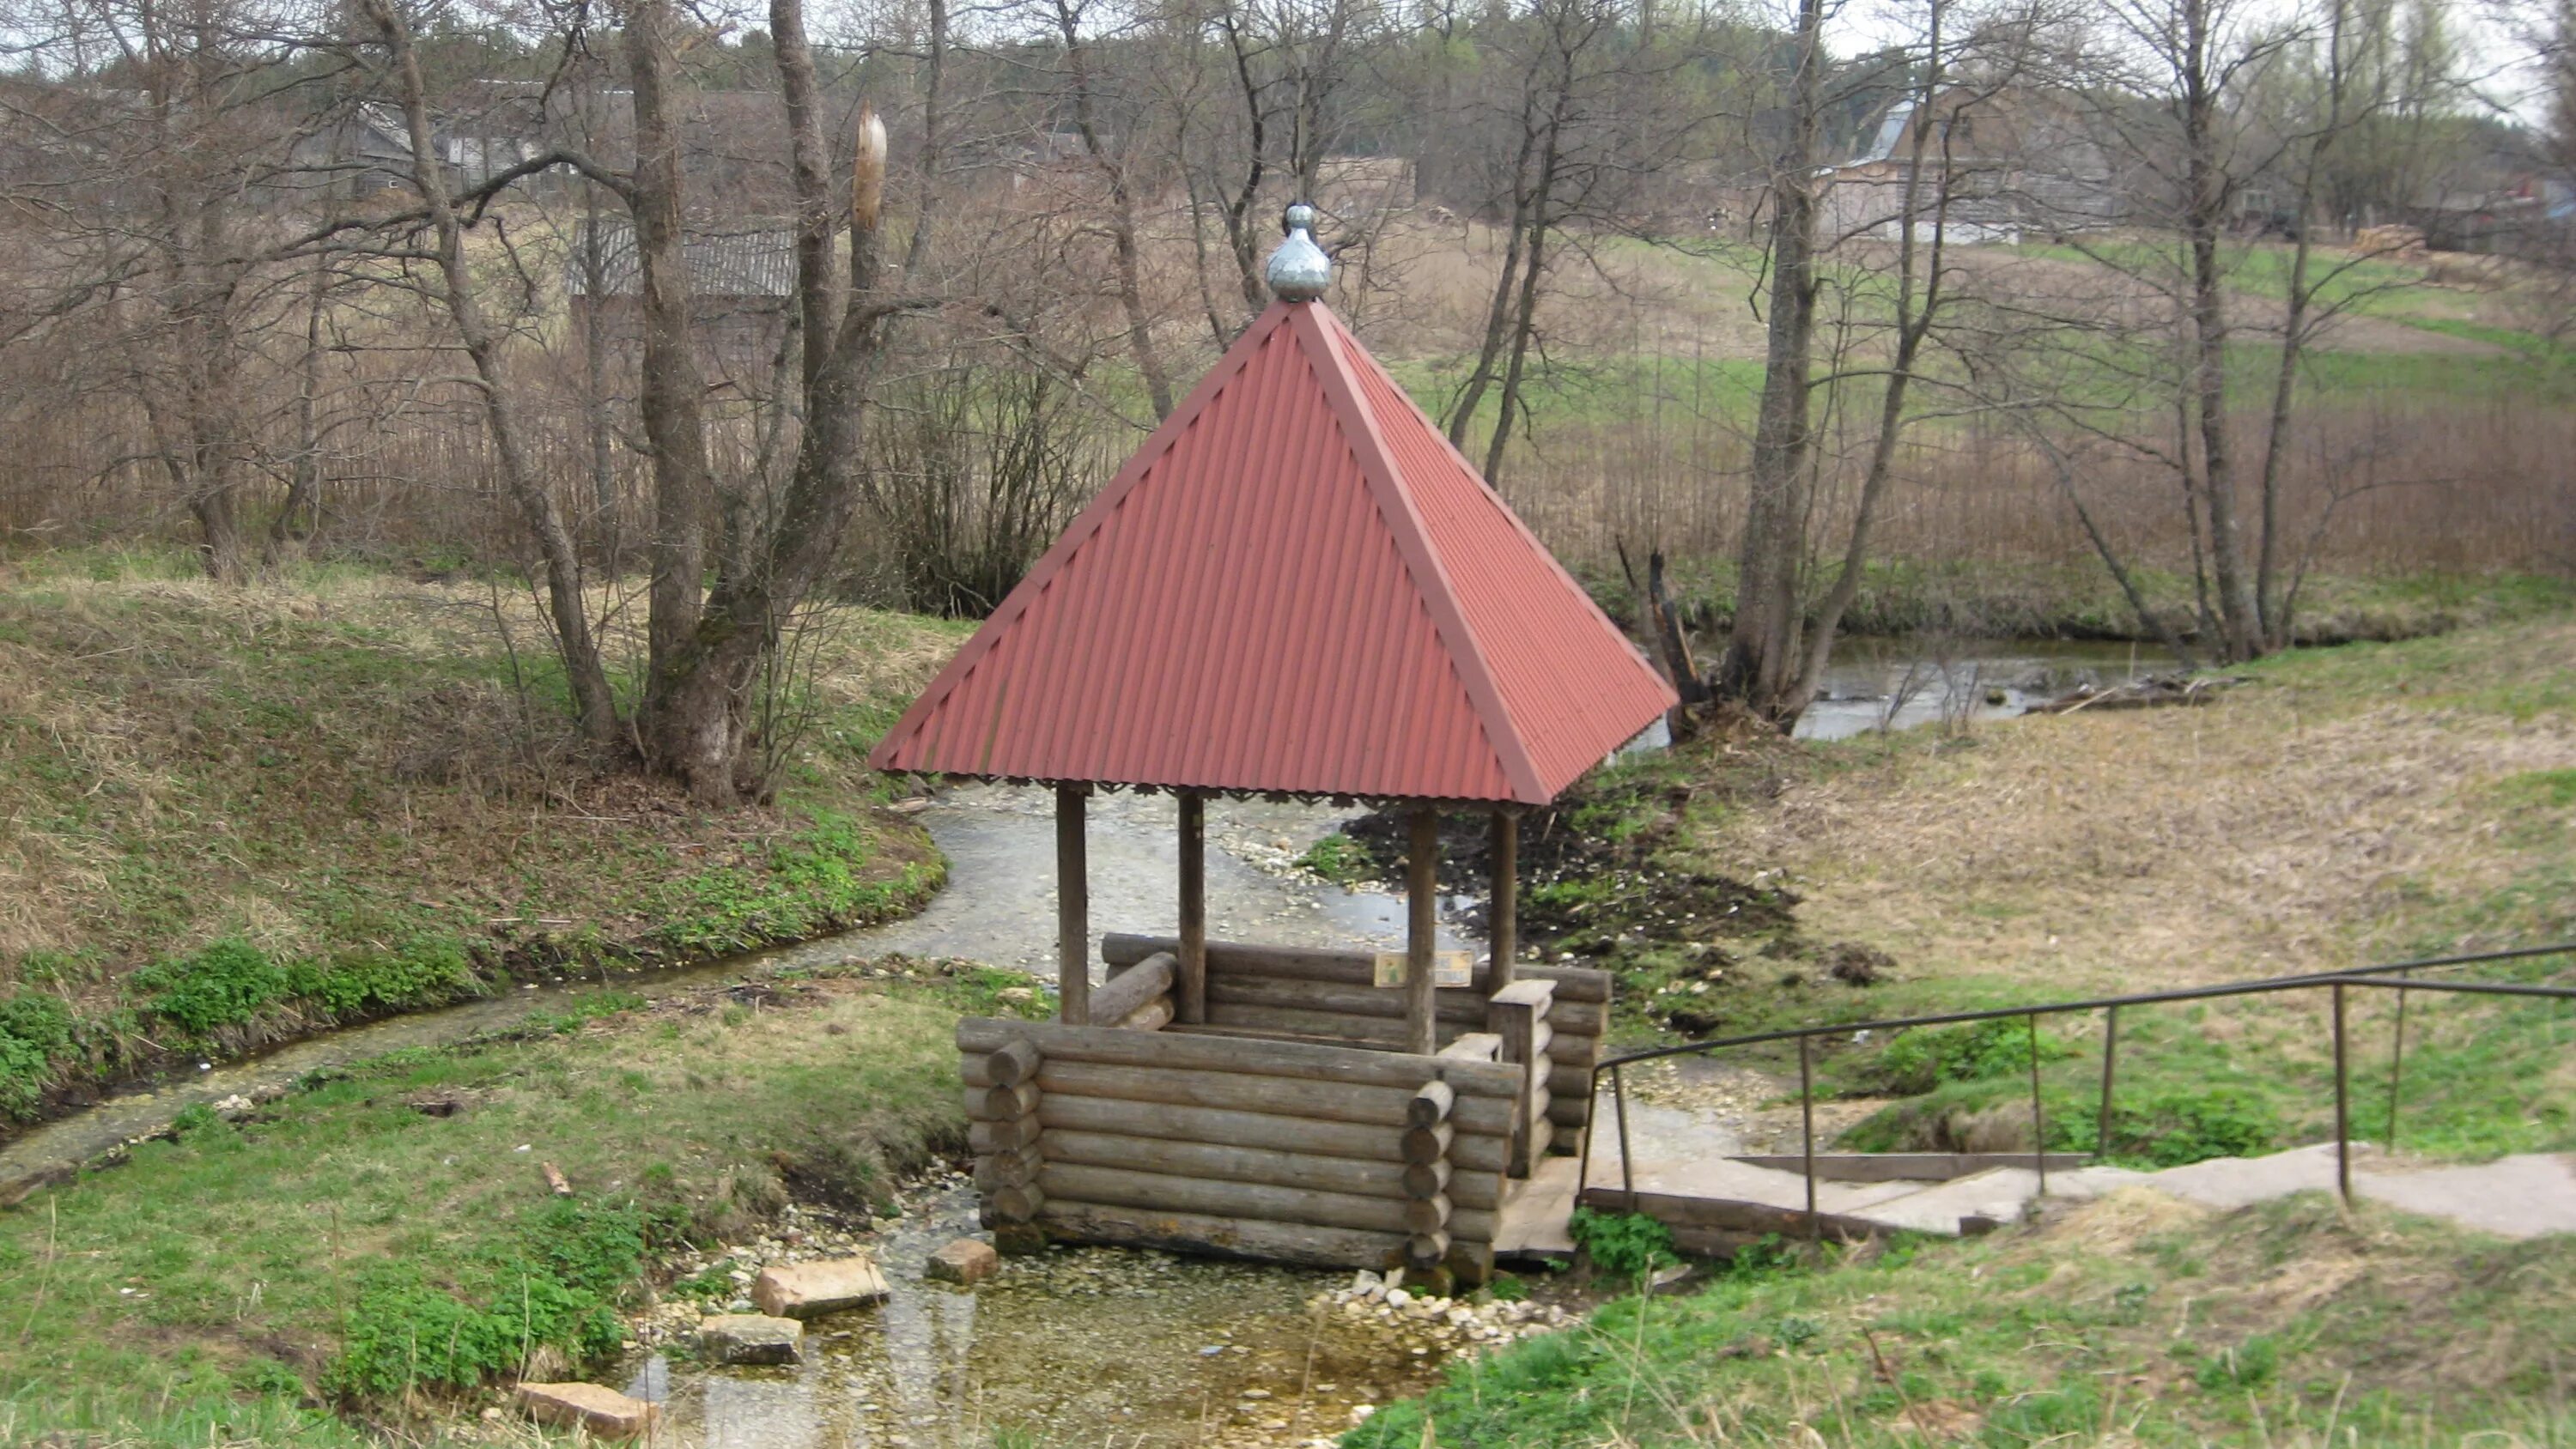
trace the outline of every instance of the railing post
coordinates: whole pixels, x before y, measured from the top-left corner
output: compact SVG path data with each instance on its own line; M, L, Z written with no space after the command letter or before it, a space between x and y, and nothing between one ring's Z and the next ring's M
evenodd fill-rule
M1803 1034L1799 1038L1802 1123L1802 1144L1807 1224L1811 1241L1821 1242L1821 1227L1817 1203L1812 1078L1812 1036Z
M1626 1210L1634 1212L1637 1206L1636 1190L1634 1186L1633 1157L1625 1105L1623 1074L1615 1062L1612 1067L1612 1079L1616 1120L1622 1163L1623 1190Z
M2107 1159L2111 1128L2119 1014L2120 1008L2115 1005L2108 1008L2105 1022L2100 1102L2097 1117L2097 1161Z
M2387 1147L2392 1156L2396 1151L2402 1072L2404 1059L2407 992L2401 985L2396 992L2396 1012L2388 1111Z
M2032 1012L2025 1017L2029 1058L2029 1069L2034 1138L2034 1164L2037 1176L2037 1195L2045 1198L2047 1191L2046 1149L2039 1066L2040 1056L2037 1039L2037 1012Z
M2336 1134L2338 1189L2343 1202L2348 1208L2352 1200L2350 1161L2348 1065L2346 1035L2345 984L2337 980L2331 986L2333 1045L2336 1097Z

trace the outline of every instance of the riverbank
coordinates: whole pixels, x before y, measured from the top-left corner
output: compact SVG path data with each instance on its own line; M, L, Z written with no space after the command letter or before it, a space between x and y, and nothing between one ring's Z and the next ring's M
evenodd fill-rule
M2223 1214L2133 1189L1984 1239L1898 1242L1809 1269L1794 1251L1775 1252L1669 1294L1629 1298L1600 1310L1585 1325L1455 1368L1439 1392L1380 1413L1341 1441L1347 1449L1412 1449L1421 1443L1538 1449L1570 1444L1914 1446L1944 1444L2294 1448L2348 1444L2431 1449L2474 1443L2560 1445L2575 1432L2561 1366L2576 1349L2576 1238L2507 1242L2367 1206L2347 1214L2319 1193Z
M591 761L563 724L533 610L501 586L327 566L296 568L254 589L216 589L174 556L75 551L0 563L0 870L0 1135L120 1083L251 1052L306 1033L589 970L698 960L887 919L914 910L938 888L945 867L915 821L890 810L864 750L963 637L958 625L855 610L834 618L809 710L774 804L719 813Z
M1889 638L1921 635L1943 640L2038 639L2162 645L2098 561L2083 561L2013 565L1984 561L1947 567L1887 559L1870 564L1840 628L1844 635ZM2301 646L2317 647L2362 642L2393 642L2548 616L2576 606L2576 580L2529 574L2466 575L2421 573L2387 576L2319 574L2301 585L2295 633ZM1735 569L1732 559L1695 556L1672 560L1669 588L1685 623L1705 637L1701 652L1714 648L1731 622ZM2152 609L2191 636L2196 610L2190 576L2140 566L2132 574ZM1637 582L1613 570L1594 569L1582 574L1587 589L1612 617L1633 622L1641 617Z
M48 1432L104 1434L106 1442L201 1443L221 1423L252 1444L359 1445L369 1422L410 1426L434 1442L515 1442L525 1431L478 1421L498 1382L537 1365L559 1373L603 1370L621 1352L620 1320L674 1287L659 1265L686 1245L734 1242L777 1229L791 1197L801 1206L787 1227L867 1246L897 1207L900 1184L964 1145L951 1033L958 1014L1043 1010L1048 1002L1005 972L895 958L868 967L776 973L646 1004L615 990L591 993L513 1034L454 1050L401 1053L307 1078L273 1102L189 1111L176 1132L0 1218L0 1266L11 1332L0 1334L0 1442L41 1441ZM549 1191L549 1169L565 1178L570 1195Z
M2202 707L2032 716L1811 744L1750 733L1623 760L1525 824L1523 933L1534 949L1592 959L1620 973L1624 1038L1640 1044L2158 989L2576 938L2576 622L2563 614L2400 643L2298 651L2244 670L2250 681ZM2332 1065L2322 992L2132 1013L2123 1021L2111 1138L2115 1158L2156 1166L2314 1141L2332 1125ZM2418 997L2413 1003L2399 1115L2409 1150L2453 1157L2576 1148L2576 1094L2550 1006ZM1829 1043L1819 1059L1825 1125L1853 1149L2017 1150L2029 1145L2029 1041L2014 1025ZM2099 1140L2100 1021L2074 1018L2039 1034L2045 1134L2054 1148L2090 1152ZM1648 1099L1691 1108L1726 1098L1740 1114L1795 1076L1784 1048L1632 1072ZM2394 1004L2375 996L2352 1008L2362 1065L2378 1084L2356 1105L2354 1131L2374 1139L2387 1131ZM1402 851L1391 821L1356 826L1357 848L1325 843L1325 862L1372 875ZM1479 891L1481 820L1451 821L1452 890ZM2576 959L2484 972L2505 979L2568 980Z

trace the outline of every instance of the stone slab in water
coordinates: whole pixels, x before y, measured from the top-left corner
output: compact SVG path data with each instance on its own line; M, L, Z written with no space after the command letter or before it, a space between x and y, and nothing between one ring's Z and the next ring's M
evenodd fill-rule
M794 1364L800 1360L804 1329L801 1323L791 1318L744 1314L705 1317L698 1328L698 1340L701 1351L710 1361L723 1364L752 1365Z
M999 1258L995 1247L976 1238L961 1238L950 1243L931 1255L925 1264L924 1277L972 1287L998 1267Z
M886 1298L890 1289L873 1261L865 1257L773 1265L763 1269L753 1284L753 1298L765 1314L804 1320L861 1306Z
M647 1431L659 1412L658 1406L630 1397L601 1385L575 1382L569 1383L521 1383L516 1391L520 1405L538 1422L559 1427L578 1427L599 1438L631 1439Z

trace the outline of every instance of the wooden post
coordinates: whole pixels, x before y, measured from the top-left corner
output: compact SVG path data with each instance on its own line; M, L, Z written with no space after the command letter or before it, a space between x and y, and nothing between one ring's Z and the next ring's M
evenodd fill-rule
M1517 815L1497 810L1491 818L1491 893L1489 915L1490 962L1487 988L1490 993L1509 985L1515 980L1517 949Z
M1437 1051L1433 957L1436 941L1438 813L1430 807L1418 807L1411 815L1407 865L1408 925L1405 991L1407 1051L1420 1055L1432 1055Z
M1204 843L1204 796L1185 789L1178 794L1179 830L1178 884L1179 888L1179 969L1177 985L1177 1015L1183 1023L1198 1024L1207 1020Z
M1085 828L1086 788L1078 785L1060 785L1057 790L1056 809L1059 912L1059 980L1061 1020L1070 1025L1089 1025L1089 929L1087 903L1087 861Z

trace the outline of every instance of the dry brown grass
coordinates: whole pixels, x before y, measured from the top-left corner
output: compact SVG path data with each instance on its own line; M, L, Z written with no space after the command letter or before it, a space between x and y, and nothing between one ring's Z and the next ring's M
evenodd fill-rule
M2375 703L2307 685L2295 671L2270 676L2207 708L2037 717L1981 728L1959 748L1849 748L1864 762L1790 786L1774 808L1733 816L1703 832L1702 843L1724 871L1784 870L1806 898L1801 917L1813 935L1875 943L1923 975L1999 975L2043 983L2062 994L2169 986L2350 964L2404 950L2425 925L2412 901L2482 896L2531 864L2531 851L2508 841L2481 787L2515 772L2566 768L2576 757L2576 721L2559 712L2524 717L2390 697ZM2490 668L2576 657L2576 622L2496 632L2479 651ZM2461 687L2466 673L2417 683Z

